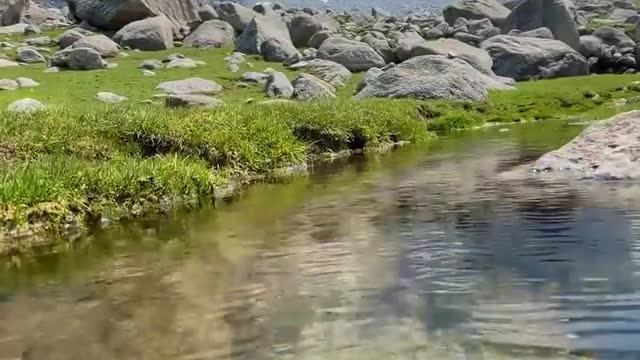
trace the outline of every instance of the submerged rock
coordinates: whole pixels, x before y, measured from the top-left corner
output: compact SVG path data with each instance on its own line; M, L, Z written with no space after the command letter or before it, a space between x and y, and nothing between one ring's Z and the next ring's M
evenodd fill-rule
M613 180L633 180L640 179L640 140L640 111L634 111L621 114L607 120L598 122L590 126L576 138L561 148L546 154L536 161L532 168L536 172L552 172L590 179Z

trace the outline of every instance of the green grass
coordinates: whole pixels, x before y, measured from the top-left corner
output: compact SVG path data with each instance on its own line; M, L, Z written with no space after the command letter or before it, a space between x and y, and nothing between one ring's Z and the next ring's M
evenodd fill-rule
M289 167L304 164L312 154L373 147L386 143L400 141L422 142L431 138L425 122L413 108L402 101L390 104L385 101L373 100L356 107L350 101L270 106L250 105L238 106L228 105L212 111L193 110L171 111L150 106L133 108L108 108L95 111L61 109L29 115L0 114L0 224L5 236L0 243L0 253L29 246L36 240L16 241L14 236L29 231L62 233L70 226L89 226L100 218L121 219L180 208L200 207L215 202L216 191L232 184L241 186L258 176L268 175Z

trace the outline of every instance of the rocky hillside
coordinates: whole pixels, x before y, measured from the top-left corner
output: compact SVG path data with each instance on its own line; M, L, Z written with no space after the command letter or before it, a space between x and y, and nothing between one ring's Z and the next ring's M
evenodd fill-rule
M576 3L565 0L520 0L501 3L495 0L457 0L440 11L415 11L405 16L395 15L374 7L366 13L337 11L327 8L298 8L275 4L259 3L251 7L228 1L203 3L198 0L137 0L124 3L114 0L68 0L68 8L47 7L35 2L4 1L0 7L2 18L13 24L0 28L0 34L27 34L28 38L13 37L2 43L4 50L0 67L16 67L42 63L47 64L46 72L100 70L119 71L113 58L126 55L126 51L157 51L181 47L205 50L213 48L232 48L236 51L226 58L226 66L233 72L239 72L248 55L260 57L263 61L281 64L300 75L292 81L280 71L239 73L238 81L258 84L268 96L282 100L296 99L302 101L334 98L338 89L344 87L354 73L364 73L355 93L357 98L372 97L471 100L485 100L491 90L511 90L516 81L586 75L592 73L634 73L638 70L637 45L639 16L634 0L580 0ZM188 82L169 91L158 85L168 104L215 106L221 102L213 97L218 91L207 91L217 79L204 79L210 83L197 85ZM198 60L177 54L164 62L140 64L146 77L161 68L196 68ZM3 79L5 91L16 88L17 79ZM43 29L61 34L55 38L36 36Z

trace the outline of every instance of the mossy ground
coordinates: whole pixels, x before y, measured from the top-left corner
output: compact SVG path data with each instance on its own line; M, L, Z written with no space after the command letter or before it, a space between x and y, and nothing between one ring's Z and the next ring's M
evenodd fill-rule
M365 148L398 141L422 142L432 138L432 132L481 126L489 122L511 122L552 119L573 116L583 119L599 119L627 110L640 108L640 75L603 75L520 83L516 91L491 93L487 102L388 100L355 101L350 99L362 74L357 74L345 87L338 90L338 99L332 101L269 106L245 104L246 99L266 99L260 87L239 88L235 85L243 71L260 71L269 67L285 72L292 80L297 74L278 64L265 62L254 56L235 73L229 71L224 59L233 49L202 50L181 48L159 52L127 52L129 56L109 60L120 65L117 69L82 72L43 73L44 64L0 69L0 78L30 77L39 82L41 87L0 93L0 110L16 99L32 97L50 106L48 111L31 115L15 115L0 111L0 254L32 247L37 237L20 238L15 236L35 230L46 234L66 232L71 225L85 227L103 218L119 219L177 208L211 206L218 190L290 167L305 164L311 155ZM158 82L201 76L218 82L225 88L220 97L226 105L214 110L168 110L162 106L141 103L153 97ZM144 77L139 66L144 59L160 59L177 52L208 64L192 69L160 69L155 77ZM94 98L98 91L108 91L129 97L126 105L106 106Z

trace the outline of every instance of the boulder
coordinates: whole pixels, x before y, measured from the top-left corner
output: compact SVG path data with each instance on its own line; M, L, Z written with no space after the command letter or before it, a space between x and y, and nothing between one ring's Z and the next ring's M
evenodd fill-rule
M29 88L38 87L40 84L34 80L30 78L22 77L20 77L16 79L16 81L20 88Z
M473 19L473 20L482 19L489 19L495 26L501 26L511 11L495 0L456 0L453 4L448 6L442 11L446 22L450 25L454 25L454 24L458 18Z
M536 161L532 168L534 171L542 173L550 172L558 175L589 179L608 180L636 180L640 178L640 159L637 155L640 151L640 111L634 111L621 114L607 120L597 122L587 128L576 138L561 148L546 154Z
M548 28L553 34L555 38L567 44L575 49L579 49L579 35L573 17L569 0L524 0L511 12L505 21L502 26L503 33L507 33L513 29L517 29L523 31L528 31L544 27Z
M414 31L410 31L404 33L398 34L396 40L397 44L396 49L396 56L400 61L404 61L419 55L425 55L420 53L421 49L427 44L427 40L424 39L421 35Z
M492 59L485 50L475 47L454 39L440 39L432 41L427 41L416 43L410 53L412 57L426 55L439 55L458 58L467 62L479 71L490 76L493 75L492 69L493 63Z
M290 34L293 44L297 47L304 47L309 46L309 41L317 32L325 30L333 32L337 32L339 29L339 24L335 19L327 15L318 15L312 16L305 13L298 13L293 18L289 27Z
M301 56L295 47L291 43L287 41L283 41L277 38L269 38L261 44L261 48L260 51L263 56L265 61L292 63L298 62L300 60Z
M270 53L267 55L271 56L275 53L282 55L286 54L289 57L300 57L292 42L286 25L278 18L267 16L258 15L252 20L241 35L236 39L236 51L248 54L259 54L266 55L262 51L262 44L270 39L269 44L266 48Z
M269 77L270 76L264 73L254 72L244 72L246 73L242 74L241 79L246 82L261 84L265 84L266 82Z
M604 26L598 29L591 34L598 38L605 44L620 49L627 47L635 47L635 42L622 31L618 29L611 27Z
M8 26L13 25L19 23L23 13L29 6L29 0L0 0L0 26Z
M294 90L294 98L304 101L332 98L336 97L335 93L336 89L332 85L314 76L307 74L302 74L292 82Z
M334 86L340 87L345 85L346 82L352 77L352 73L344 66L333 61L318 59L314 59L307 61L302 61L292 65L289 68L293 70L303 70L317 76L323 80Z
M235 39L235 32L232 26L226 22L219 20L210 20L204 22L195 30L184 39L182 46L200 48L218 48L233 44Z
M36 50L32 48L25 47L17 48L16 57L18 62L31 64L36 63L42 63L46 62L46 58Z
M597 37L590 35L585 35L580 37L580 47L579 52L586 58L594 57L598 58L602 58L605 54L605 50L604 45L601 39Z
M165 15L172 22L174 34L179 34L181 29L185 27L189 27L199 22L198 11L200 7L197 0L129 0L125 1L121 0L67 0L70 13L77 21L86 21L89 25L106 30L118 30L130 23L139 20L161 15Z
M200 78L189 78L189 79L170 81L160 83L156 89L168 94L215 94L219 93L223 90L222 86L213 81Z
M7 111L13 113L31 113L41 111L47 108L40 102L34 99L28 98L24 98L26 99L21 99L16 101L12 103L7 107Z
M310 38L308 42L308 46L312 48L318 49L324 41L331 37L336 36L332 31L327 30L323 30L316 33Z
M164 16L158 16L136 21L127 24L114 35L114 40L122 45L133 49L137 49L147 51L155 51L173 48L173 33L172 24L168 18Z
M359 83L356 89L356 91L360 91L364 88L369 85L376 79L385 72L382 69L378 68L372 68L366 71L362 79Z
M195 107L214 108L223 105L223 101L209 96L203 95L175 94L177 95L170 95L165 98L165 105L168 107L178 108L181 107Z
M333 61L343 65L351 71L365 71L372 67L383 67L386 61L368 45L364 43L339 37L333 37L324 41L318 50L317 58L321 59Z
M203 5L198 11L198 15L200 19L204 22L211 20L219 19L219 16L216 10L211 6L207 4Z
M74 29L71 29L66 31L57 37L53 40L58 44L60 49L64 49L70 46L77 41L81 39L86 36L84 34Z
M112 58L117 56L119 51L119 45L104 35L93 35L91 36L84 37L74 42L70 47L74 49L83 48L88 48L92 49L96 51L104 58Z
M536 38L555 39L555 38L552 32L548 28L544 27L532 30L518 33L517 36L528 37Z
M392 49L387 38L381 32L373 31L368 33L363 37L362 41L367 44L373 49L384 59L386 63L394 62L396 58L394 49Z
M225 1L217 5L216 10L218 13L220 19L230 24L237 33L241 33L258 14L254 11L237 3L229 1Z
M14 80L10 79L0 79L0 91L10 91L18 89L20 87L18 82Z
M265 92L269 97L274 98L281 98L288 99L292 97L294 93L294 89L292 84L289 81L284 73L275 71L270 74L265 85Z
M106 103L119 103L127 101L128 99L127 97L119 95L114 93L108 92L100 92L96 94L96 99L101 102Z
M500 35L482 42L482 48L486 50L493 60L493 70L497 75L520 80L586 75L590 72L585 58L567 44L557 40Z
M149 60L144 60L141 65L141 68L147 70L154 70L164 68L164 64L159 60L147 59Z
M105 68L107 64L96 50L89 48L82 47L78 48L70 48L58 52L52 57L50 62L53 67L61 67L73 70L88 70L101 69Z
M356 98L378 97L397 98L440 99L483 101L487 99L489 90L509 90L514 88L503 84L488 76L479 72L465 61L458 59L452 59L439 55L426 55L412 58L386 71L371 81L357 94Z

